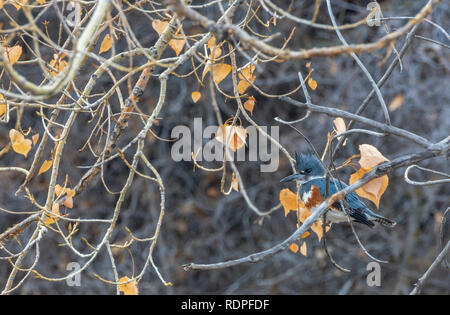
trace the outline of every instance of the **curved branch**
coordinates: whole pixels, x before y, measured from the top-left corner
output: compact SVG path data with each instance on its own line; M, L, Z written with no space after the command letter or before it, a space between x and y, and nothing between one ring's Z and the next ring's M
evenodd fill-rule
M85 56L84 51L90 43L94 34L97 30L108 10L112 0L100 0L97 5L97 7L84 31L78 40L75 48L75 52L67 67L67 70L63 71L57 76L55 81L49 84L42 86L37 85L29 81L15 70L6 57L5 50L2 46L0 49L0 54L2 59L3 66L10 76L12 80L22 88L33 94L45 96L49 97L54 95L61 91L75 76L78 72Z

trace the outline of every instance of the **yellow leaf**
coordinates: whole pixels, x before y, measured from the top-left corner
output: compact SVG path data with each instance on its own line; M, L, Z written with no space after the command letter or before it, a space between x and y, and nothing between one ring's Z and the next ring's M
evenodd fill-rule
M16 1L12 3L18 11L19 10L21 9L23 5L27 4L28 0L14 0Z
M6 112L6 104L4 103L5 101L4 97L0 92L0 117L3 116Z
M6 50L7 57L10 63L10 64L14 64L19 60L22 53L22 48L20 45L16 45L12 47L7 47Z
M253 82L252 80L254 69L255 71L256 66L252 64L250 64L250 65L241 70L239 74L238 72L238 75L241 80L245 80L244 77L248 80Z
M102 42L100 47L99 54L106 52L111 49L113 43L113 39L111 37L109 33L107 34L106 34Z
M239 183L237 178L234 172L232 174L232 179L231 184L232 188L236 191L239 191Z
M239 95L240 94L246 93L245 92L251 85L248 81L242 80L240 82L239 80L237 87Z
M254 105L255 107L255 102L256 102L254 97L252 95L243 105L245 109L252 113L253 113Z
M183 39L171 39L169 42L169 46L174 50L177 56L179 55L183 48L185 44L185 40ZM164 21L156 19L152 21L152 26L159 36L161 36L161 35L167 27L169 23L168 21ZM179 31L177 31L175 35L177 35Z
M2 9L4 4L4 0L0 0L0 9Z
M309 78L307 82L309 86L312 90L316 90L317 86L317 82L312 78Z
M69 188L65 188L59 185L56 185L55 188L55 195L59 198L63 196L65 194L67 194L64 202L63 205L68 208L73 208L73 197L74 197L76 193L74 189Z
M303 243L300 248L300 251L303 256L307 256L307 247L306 242L303 242Z
M55 194L57 198L61 197L65 192L65 188L64 190L63 187L58 184L55 187Z
M219 127L216 133L216 139L220 142L224 144L228 140L227 146L235 152L239 149L246 144L246 140L247 132L245 128L238 126L233 126L224 124L226 125Z
M163 33L169 23L168 21L164 21L156 19L152 21L152 26L156 32L157 32L159 36Z
M377 178L370 181L359 188L355 190L355 193L362 197L367 199L371 201L375 204L378 209L379 207L379 203L382 196L386 190L389 182L388 176L384 174L384 176ZM350 185L351 185L364 176L366 172L368 172L371 170L366 170L362 168L351 175L349 181Z
M402 93L400 93L396 95L389 105L389 109L390 111L394 111L402 106L404 101L404 97Z
M202 94L198 91L193 91L191 95L192 99L194 102L195 103L200 99L201 95Z
M10 138L13 150L17 153L21 154L27 157L28 152L31 150L32 141L28 139L27 139L18 131L14 129L11 129L9 133Z
M229 65L225 63L218 63L220 64L215 64L213 67L213 78L217 85L219 85L227 76L231 71L232 67Z
M377 165L386 161L388 161L388 159L381 154L378 150L378 149L371 145L367 144L363 144L359 146L359 148L361 156L359 163L364 170L369 170L373 168Z
M39 175L48 171L52 165L53 161L51 160L45 160L41 166L39 170L38 175Z
M285 212L285 217L291 211L297 211L297 195L287 188L286 188L280 191L280 193L279 198L280 202L283 207ZM300 207L304 207L302 201L300 200L299 199Z
M54 223L60 219L56 217L49 214L47 214L44 223L47 225L53 224ZM60 216L61 215L59 209L59 204L55 202L54 202L52 206L51 213L55 214Z
M299 249L298 245L296 243L292 243L289 247L289 248L292 252L297 253Z
M131 279L126 276L121 278L120 278L119 282L124 284L120 284L119 287L119 291L124 292L124 295L138 295L138 289L136 280L132 280L132 281L128 283L123 283L130 280Z
M205 66L202 73L202 80L203 82L204 78L209 71L210 69L211 62L209 61L208 61Z
M238 75L241 80L241 81L238 82L238 86L237 86L239 95L240 94L242 94L251 86L251 82L252 84L256 78L257 77L253 75L253 71L255 70L255 65L251 64L249 66L243 69L242 70Z
M63 71L63 69L67 66L68 62L62 59L66 57L65 53L58 57L58 54L54 54L54 58L49 63L51 67L57 70L58 71L55 71L51 70L51 74L56 77L59 73Z
M222 49L218 47L215 48L211 50L211 56L210 54L209 58L215 60L220 57L222 53ZM212 56L212 52L214 51L214 56Z
M57 197L58 198L62 197L65 194L67 194L66 199L64 203L64 206L71 208L73 207L73 197L75 196L76 192L74 189L68 188L67 187L65 188L57 184L55 187L55 194Z
M183 39L171 39L169 42L169 46L173 49L177 56L179 56L180 53L183 49L185 44L185 40Z
M310 68L311 64L311 62L307 62L305 66L307 67L305 68Z
M46 0L37 0L39 4L43 5L44 4L46 3Z
M212 49L216 44L216 39L213 35L208 41L207 46L208 48Z

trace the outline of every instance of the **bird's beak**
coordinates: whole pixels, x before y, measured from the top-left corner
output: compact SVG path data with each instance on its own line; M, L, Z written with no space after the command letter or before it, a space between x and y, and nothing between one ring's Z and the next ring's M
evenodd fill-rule
M304 177L304 175L300 174L294 174L289 176L288 176L280 180L281 184L282 183L290 181L297 179L303 179Z

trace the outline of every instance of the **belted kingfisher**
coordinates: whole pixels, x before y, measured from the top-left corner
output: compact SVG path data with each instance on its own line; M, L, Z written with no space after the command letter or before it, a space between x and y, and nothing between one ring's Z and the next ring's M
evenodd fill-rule
M325 174L325 170L318 158L314 155L310 153L306 154L300 154L296 152L296 169L298 173L283 178L280 182L286 182L295 180L301 183L300 195L305 206L312 211L323 201L326 191ZM391 227L395 226L396 222L386 218L371 211L357 196L354 191L346 196L348 207L344 208L352 221L364 224L371 227L375 226L374 222L377 222L384 226ZM341 207L341 202L337 201L332 205L326 214L327 223L330 222L332 223L347 222L347 218ZM348 186L342 182L342 185L336 180L329 178L329 196Z

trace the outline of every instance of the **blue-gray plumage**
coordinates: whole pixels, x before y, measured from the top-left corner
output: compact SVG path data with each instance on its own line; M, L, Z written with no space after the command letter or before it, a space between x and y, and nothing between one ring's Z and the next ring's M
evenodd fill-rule
M325 170L318 158L310 153L306 154L302 154L296 153L296 169L298 173L288 176L280 181L283 182L294 180L301 182L301 186L300 195L304 204L312 208L312 212L315 208L322 200L312 200L317 198L314 189L318 190L321 199L325 196L326 192ZM395 222L371 211L357 196L354 191L346 196L347 204L343 198L342 202L347 213L353 221L367 225L371 227L375 225L373 222L377 222L385 226L391 227L395 226ZM341 202L335 202L327 213L327 221L334 223L343 222L347 222L347 218L341 207ZM328 197L348 186L344 183L340 184L338 180L329 179L329 188Z

